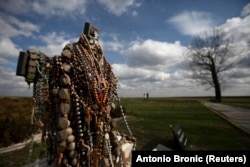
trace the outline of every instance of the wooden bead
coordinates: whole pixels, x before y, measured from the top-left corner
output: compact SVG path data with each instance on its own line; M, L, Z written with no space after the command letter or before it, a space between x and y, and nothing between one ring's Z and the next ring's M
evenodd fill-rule
M71 162L72 167L73 166L76 166L77 164L77 159L75 158L73 158Z
M112 110L113 109L117 108L116 107L115 103L111 103Z
M75 150L76 143L74 142L72 142L68 144L67 149L71 151Z
M67 165L68 161L65 157L62 162L64 165Z
M55 88L51 90L51 92L53 96L57 96L59 91L59 89Z
M59 84L62 86L67 86L71 84L71 80L69 76L66 74L65 75L61 75L59 80Z
M70 95L68 89L60 89L59 92L59 97L62 99L69 101L70 97Z
M60 142L57 146L57 152L59 153L63 152L66 148L66 143L67 142L64 141Z
M69 143L70 143L74 141L75 139L76 138L72 135L69 135L66 140L68 144Z
M60 106L60 113L63 115L67 115L70 111L70 104L68 103L61 103Z
M69 59L71 59L71 55L72 55L70 51L67 49L66 49L62 51L61 55L68 58Z
M71 51L73 50L73 45L71 44L67 44L65 47L65 49L67 49Z
M67 134L67 136L68 136L72 134L73 132L72 128L70 127L69 127L65 130Z
M62 141L66 140L67 136L68 136L66 130L60 130L62 131L57 131L56 138L57 136L57 141L61 142Z
M69 125L69 120L68 119L64 117L60 117L58 120L57 127L60 129L66 129Z
M72 158L73 158L77 155L75 150L69 152L69 157Z
M39 56L37 55L37 51L33 49L29 49L28 52L31 60L32 59L36 59L34 60L39 59Z

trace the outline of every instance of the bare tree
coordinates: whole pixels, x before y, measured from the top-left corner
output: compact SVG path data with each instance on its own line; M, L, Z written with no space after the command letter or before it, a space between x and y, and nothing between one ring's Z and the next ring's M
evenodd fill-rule
M230 69L234 67L236 54L235 54L231 45L232 40L225 38L225 34L217 30L213 30L212 34L205 33L201 35L196 36L191 43L189 50L190 66L193 72L193 77L199 84L203 85L208 86L207 89L214 88L215 90L215 99L217 102L221 102L221 86L224 82L225 77L224 73Z

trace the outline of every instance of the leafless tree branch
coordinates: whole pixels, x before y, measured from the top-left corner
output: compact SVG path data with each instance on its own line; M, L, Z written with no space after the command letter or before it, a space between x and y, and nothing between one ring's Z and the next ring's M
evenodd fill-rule
M201 35L195 36L191 44L188 55L190 60L190 66L193 72L193 78L201 85L206 85L215 89L216 100L221 102L221 84L224 79L222 73L229 70L235 66L236 62L234 58L236 55L232 47L231 46L232 40L228 39L225 39L225 34L217 30L213 30L212 34L205 33Z

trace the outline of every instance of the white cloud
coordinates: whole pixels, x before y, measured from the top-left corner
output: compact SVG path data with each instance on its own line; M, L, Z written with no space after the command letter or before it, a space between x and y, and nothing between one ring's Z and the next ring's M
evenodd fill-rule
M123 47L123 46L120 42L115 40L116 41L110 41L102 42L102 45L105 50L114 51L118 51L122 49Z
M224 32L226 33L227 37L232 37L235 43L239 43L240 42L241 46L244 42L246 46L248 41L249 43L250 35L250 15L243 18L237 17L231 18L227 20L226 21L225 23L217 27L220 29Z
M138 67L145 67L149 68L164 67L165 69L178 62L183 58L183 54L185 49L185 47L181 46L180 42L178 40L174 43L163 42L151 40L152 39L147 39L149 40L141 41L133 41L131 46L126 50L122 52L125 56L127 59L127 63L129 66Z
M182 34L187 35L196 35L200 33L208 30L212 28L215 24L211 14L206 12L198 11L183 11L177 15L170 18L167 22L175 26L179 32L180 31Z
M100 43L103 49L109 51L114 51L119 52L123 47L123 42L120 41L122 40L119 40L117 36L119 35L115 34L112 34L114 33L110 34L104 33L105 40L103 39L100 40Z
M19 50L21 50L20 47L15 44L12 39L13 37L22 36L28 37L32 36L33 33L38 32L39 32L40 28L40 27L32 23L27 21L23 21L13 16L8 15L1 12L0 13L0 25L1 29L0 34L0 47L1 53L0 51L0 56L18 56Z
M249 30L250 24L250 15L247 16L242 18L238 17L236 17L226 20L226 22L218 27L218 29L220 29L224 32L225 32L227 38L229 38L233 39L232 43L232 47L234 47L234 53L237 54L236 59L237 60L241 62L235 69L237 69L237 75L233 70L231 75L235 76L233 77L239 76L241 77L237 77L238 81L241 78L243 81L249 79L250 79L250 74L242 71L245 67L249 72L250 62L250 49L249 51L250 43L250 28ZM240 72L243 75L239 75ZM245 9L244 7L243 12ZM239 84L234 84L237 85Z
M7 1L0 1L0 9L4 10L5 11L17 14L27 14L34 13L48 17L55 16L74 16L72 17L79 16L83 16L87 9L88 0L70 0L72 1L64 0L39 0L35 1L25 0L11 0ZM141 3L136 3L135 0L98 0L97 2L104 6L109 12L119 16L128 11L128 8L136 8L141 6ZM137 15L137 11L133 11L131 15Z
M13 72L8 69L0 67L0 77L1 75L0 82L0 96L18 96L16 95L23 96L31 96L32 94L32 89L28 89L28 86L26 82L25 81L24 77L17 77L14 72Z
M31 36L33 32L39 32L40 28L40 27L30 22L17 19L16 17L5 14L0 12L0 25L1 29L0 34L2 36L9 37L13 37L21 35L27 36Z
M136 88L132 87L131 87L127 85L120 82L119 81L118 86L119 88L123 90L134 90Z
M132 15L135 16L139 15L138 14L137 11L133 10L135 11L132 11Z
M2 57L0 57L0 63L1 65L6 64L12 64L12 62L11 62L6 59Z
M112 66L114 70L114 73L117 75L118 79L136 82L138 81L151 82L163 81L168 78L169 78L169 74L165 72L161 71L153 70L144 68L136 67L131 67L125 64L113 64ZM134 83L129 83L132 84Z
M83 14L86 10L86 8L87 0L70 0L72 1L64 0L39 0L35 1L25 0L11 0L9 1L2 1L0 2L0 6L3 10L14 13L20 14L24 13L27 14L32 12L35 13L42 15L49 16L64 16L68 15L72 16L73 15L75 16L79 14Z
M135 7L139 7L140 5L141 4L137 4L133 1L135 0L125 0L127 1L121 0L98 0L98 2L106 7L109 12L114 14L118 16L122 15L124 13L128 10L128 8L133 6Z
M170 43L153 40L149 39L141 42L141 40L131 42L131 46L127 49L122 51L122 53L126 59L126 64L113 64L112 66L115 74L118 78L119 82L119 93L123 96L135 96L142 95L148 91L151 95L154 94L153 96L168 96L166 90L175 89L179 89L180 86L186 88L190 86L190 77L191 73L186 70L184 70L186 66L180 66L184 62L183 56L183 52L187 49L179 43L181 42ZM175 66L179 66L179 68L175 68Z
M63 43L68 42L70 41L66 40L66 38L70 38L68 37L70 36L63 32L50 32L48 33L47 34L38 36L39 40L40 39L47 44L59 44Z
M60 55L62 50L66 44L75 42L79 39L77 38L73 38L68 35L67 34L62 32L60 33L55 32L51 32L44 35L41 35L37 37L39 39L46 44L43 46L36 46L32 45L28 48L31 48L42 52L49 56Z
M0 55L1 57L16 56L16 58L19 54L19 52L20 48L13 43L9 38L1 37L0 38L0 52L1 50Z
M243 9L241 13L242 16L246 16L250 14L250 3L248 3Z
M131 67L125 64L114 64L112 65L114 72L114 73L118 78L119 82L118 87L118 91L121 97L122 96L137 96L144 93L142 92L145 91L153 90L156 85L160 85L166 81L170 76L171 75L166 72L161 71L163 72L137 67Z

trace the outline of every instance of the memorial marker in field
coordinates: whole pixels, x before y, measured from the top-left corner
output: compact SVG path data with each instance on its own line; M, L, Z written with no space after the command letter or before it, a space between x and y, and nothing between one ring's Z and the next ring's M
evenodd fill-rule
M65 46L60 55L50 57L43 53L35 50L30 49L26 52L20 52L16 75L25 77L25 81L29 84L33 83L33 97L34 101L33 118L33 125L37 125L41 128L43 133L42 138L47 144L47 155L48 165L54 164L58 166L91 166L95 167L100 166L131 166L131 152L135 145L135 140L125 118L122 107L120 105L117 93L117 79L112 72L112 68L105 58L101 47L99 43L99 30L89 23L85 23L84 31L77 42ZM110 113L114 106L118 107L122 113L123 118L130 135L123 135L116 131L112 122L112 118Z

